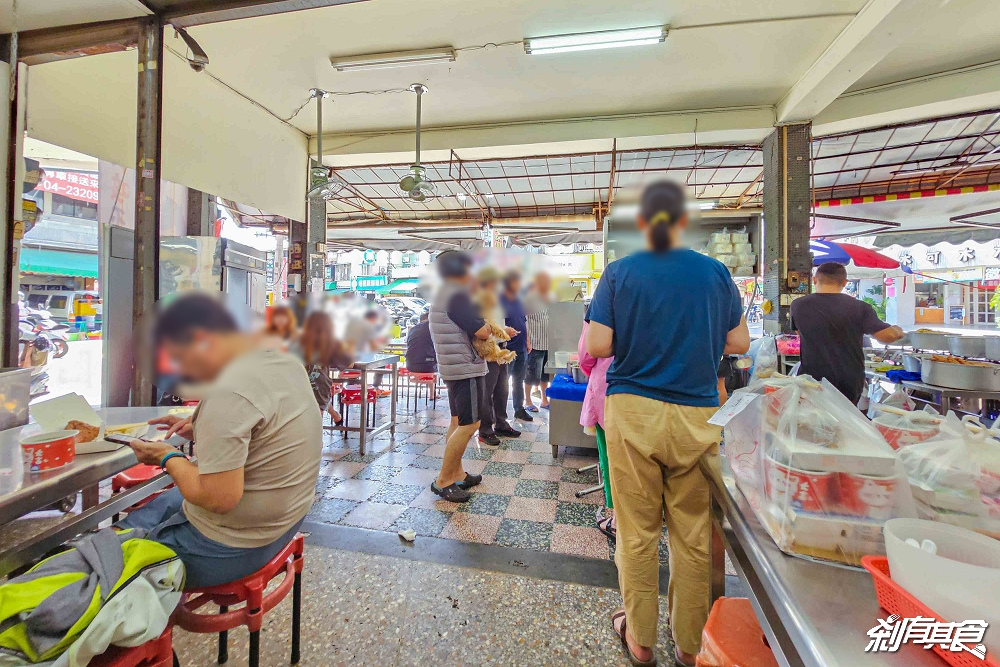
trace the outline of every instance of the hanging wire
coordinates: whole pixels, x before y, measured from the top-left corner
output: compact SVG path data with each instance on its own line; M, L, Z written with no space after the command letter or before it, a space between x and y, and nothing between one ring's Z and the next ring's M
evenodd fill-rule
M480 45L461 47L454 49L456 52L492 49L496 49L511 46L522 46L524 42L520 39L515 41L502 42L500 43L490 42Z
M408 88L393 88L391 89L365 90L359 91L328 91L317 89L322 93L324 97L344 97L366 95L379 95L405 93L410 91ZM290 116L283 118L283 122L288 122L295 118L309 103L315 97L311 93L293 112Z

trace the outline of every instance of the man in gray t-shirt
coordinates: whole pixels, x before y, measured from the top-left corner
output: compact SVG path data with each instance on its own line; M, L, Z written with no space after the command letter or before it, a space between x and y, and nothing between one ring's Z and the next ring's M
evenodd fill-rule
M313 503L322 450L322 420L303 364L296 358L280 351L256 349L253 340L239 331L232 316L213 298L202 293L179 297L159 317L156 326L156 340L187 378L208 387L192 418L168 417L151 421L179 435L196 440L197 464L163 442L136 441L132 446L140 463L158 465L173 478L175 486L142 508L130 513L123 526L148 530L148 538L171 547L186 565L186 587L201 587L228 583L254 572L276 555L294 536Z

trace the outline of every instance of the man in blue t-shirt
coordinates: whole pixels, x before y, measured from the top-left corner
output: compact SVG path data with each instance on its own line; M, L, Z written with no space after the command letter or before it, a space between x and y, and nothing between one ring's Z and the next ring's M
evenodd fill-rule
M525 403L524 382L526 374L527 348L527 328L526 313L523 303L519 297L521 285L521 277L519 273L512 271L506 274L503 279L503 291L500 298L505 314L505 325L518 332L507 344L507 349L516 352L517 356L508 368L513 387L512 401L515 412L515 419L527 422L534 421L524 408Z
M607 373L608 384L605 415L607 450L618 534L616 555L625 608L613 615L613 629L625 642L635 665L653 660L658 618L658 545L663 526L664 506L671 557L670 618L676 646L675 663L693 665L709 610L709 488L697 464L701 456L717 457L721 429L706 422L719 406L717 370L722 355L744 353L749 347L749 332L742 314L740 295L727 269L719 261L678 246L688 221L683 188L666 180L648 186L642 196L639 221L650 248L614 262L605 269L591 305L586 350L595 357L615 357Z

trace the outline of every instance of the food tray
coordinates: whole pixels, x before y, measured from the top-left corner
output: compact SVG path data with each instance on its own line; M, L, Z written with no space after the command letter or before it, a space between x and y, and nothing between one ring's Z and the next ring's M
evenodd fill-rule
M1000 392L1000 365L987 366L983 365L970 365L937 361L925 357L921 363L921 378L924 383L941 387L974 391Z
M909 332L908 337L913 348L919 350L948 351L950 347L949 340L949 335L944 333L920 332Z
M949 351L954 355L963 357L980 358L985 358L986 354L986 342L984 338L971 336L954 335L948 336L949 346Z
M933 618L940 622L945 621L904 589L891 578L887 557L869 555L862 558L862 566L871 573L879 605L891 614L897 614L902 618L912 618L920 616ZM936 644L930 648L948 664L954 667L1000 667L1000 664L992 654L988 653L983 661L967 652L953 652L942 649Z
M1000 361L1000 336L984 336L984 343L986 358L997 361Z

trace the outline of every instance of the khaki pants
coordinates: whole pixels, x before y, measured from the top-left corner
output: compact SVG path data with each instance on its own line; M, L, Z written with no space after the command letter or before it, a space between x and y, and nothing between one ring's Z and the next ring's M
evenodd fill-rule
M679 649L695 655L700 649L701 636L710 609L710 491L697 463L705 453L716 457L722 429L706 422L718 408L701 408L672 404L630 394L614 394L606 398L606 432L612 494L617 520L617 542L615 556L629 631L640 646L653 647L657 641L659 574L658 548L665 516L668 536L670 580L668 590L669 613L674 639Z

